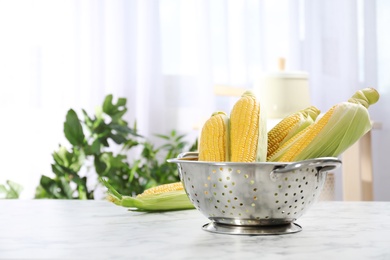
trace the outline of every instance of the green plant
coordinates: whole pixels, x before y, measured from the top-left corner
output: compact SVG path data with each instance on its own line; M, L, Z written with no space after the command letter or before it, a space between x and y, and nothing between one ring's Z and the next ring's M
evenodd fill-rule
M76 112L71 109L67 112L64 128L64 133L66 138L73 147L69 149L61 145L58 150L53 153L52 171L56 177L41 176L40 183L36 190L35 198L78 199L93 199L95 190L99 184L98 178L104 177L119 193L132 195L141 193L146 189L161 184L174 182L179 180L177 170L175 165L167 163L166 159L174 157L186 149L189 145L184 139L185 135L177 135L176 131L172 131L169 135L155 135L166 142L162 145L157 147L138 133L136 125L129 127L127 122L122 118L127 111L125 98L119 98L116 104L112 103L113 95L107 95L102 106L98 108L94 117L89 116L86 111L82 110L84 120L81 122ZM136 148L141 151L130 163L127 155L129 150ZM93 180L97 184L92 188L87 187L92 178L86 174L92 170L96 173ZM194 150L198 144L195 143L189 150Z
M23 187L19 184L9 180L7 180L5 185L1 184L0 185L0 199L18 199L23 189Z

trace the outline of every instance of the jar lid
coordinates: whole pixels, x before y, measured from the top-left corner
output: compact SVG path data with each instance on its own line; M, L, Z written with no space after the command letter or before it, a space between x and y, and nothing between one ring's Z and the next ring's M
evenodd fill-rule
M279 71L275 72L270 72L265 74L265 77L268 78L275 78L298 79L308 79L308 73L304 71Z

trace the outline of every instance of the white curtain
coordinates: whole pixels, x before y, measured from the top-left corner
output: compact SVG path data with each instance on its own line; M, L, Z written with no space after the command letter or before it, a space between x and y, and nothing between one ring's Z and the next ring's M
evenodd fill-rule
M383 129L374 137L375 165L377 200L390 199L390 194L382 191L390 182L382 167L383 150L379 138L389 144L388 122L381 112L390 110L384 105L388 98L389 80L381 65L387 65L379 52L388 57L389 49L386 37L386 14L390 9L385 1L362 1L250 0L243 1L225 0L162 0L158 1L146 0L56 0L16 1L0 0L0 116L2 120L0 137L1 149L0 184L9 179L21 183L25 189L22 197L31 198L42 174L50 175L51 154L60 143L66 144L62 131L62 124L69 107L79 111L82 107L92 114L107 94L128 98L128 112L126 118L131 125L136 119L141 133L151 137L156 133L164 134L174 129L193 137L198 133L196 128L215 110L229 110L236 98L216 97L213 93L213 84L222 84L250 88L262 72L276 69L278 57L286 57L288 70L303 70L309 72L312 103L324 111L337 102L344 101L357 89L368 86L376 86L381 92L383 101L371 109L374 119L383 122ZM378 84L378 71L383 75Z

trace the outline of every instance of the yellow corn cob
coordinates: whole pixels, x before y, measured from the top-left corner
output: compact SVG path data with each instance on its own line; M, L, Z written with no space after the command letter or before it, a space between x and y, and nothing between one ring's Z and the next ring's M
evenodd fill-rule
M301 110L286 117L268 132L268 136L267 159L268 160L273 156L278 149L280 147L288 140L301 131L310 125L313 124L320 112L315 106L311 106L307 108L302 110Z
M184 188L181 182L174 182L176 183L164 184L160 185L144 190L144 192L136 196L138 197L142 197L150 195L160 194L162 193L176 191L180 191L184 190Z
M371 122L367 108L379 100L379 94L374 88L366 88L355 93L347 102L343 102L334 106L328 110L326 114L316 122L304 130L291 140L285 143L270 161L278 161L287 162L296 161L319 157L330 156L338 156L354 143L362 136L371 129Z
M203 161L224 162L229 161L229 119L226 113L218 111L218 112L213 113L211 117L207 120L202 128L199 145L199 160Z
M127 196L119 194L106 180L100 179L101 181L108 189L107 200L117 205L133 209L140 211L163 211L174 210L193 209L194 207L187 195L181 182L174 183L161 185L146 190L141 194L140 194L135 197Z
M260 107L260 103L251 91L246 91L233 107L230 117L230 142L231 162L244 162L265 161L267 153L267 140L265 116Z

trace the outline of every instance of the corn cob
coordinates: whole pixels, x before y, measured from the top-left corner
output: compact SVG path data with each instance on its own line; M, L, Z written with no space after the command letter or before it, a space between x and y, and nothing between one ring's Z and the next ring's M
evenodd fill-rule
M100 180L108 190L107 200L117 205L137 210L138 211L163 211L176 210L193 209L194 207L190 201L187 195L181 182L174 183L161 185L146 190L141 194L134 197L122 195L115 190L106 180L100 179Z
M231 162L243 162L266 161L267 151L267 139L265 115L261 109L260 104L255 95L250 91L246 91L242 96L235 104L232 109L230 117L230 140Z
M304 129L310 125L313 124L320 112L315 106L311 106L307 108L302 110L301 110L286 117L268 132L267 160L269 160L275 153L285 142Z
M357 141L357 140L371 129L371 123L368 111L369 106L376 103L379 99L379 94L374 88L367 88L357 92L346 102L339 103L327 111L322 118L321 118L284 144L269 161L279 161L286 162L303 160L313 158L328 156L338 156Z
M199 160L201 161L224 162L229 161L229 119L226 113L222 112L214 112L211 117L207 120L202 128L200 139L199 148Z

